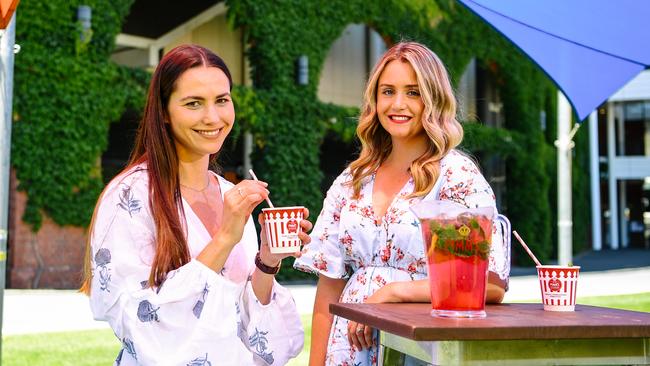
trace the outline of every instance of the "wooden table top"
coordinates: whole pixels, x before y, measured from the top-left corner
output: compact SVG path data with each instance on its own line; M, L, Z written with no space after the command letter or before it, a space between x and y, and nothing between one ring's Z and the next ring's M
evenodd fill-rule
M526 339L575 339L598 338L650 338L650 313L637 312L582 305L576 305L575 312L554 312L544 311L542 304L503 304L486 306L487 317L480 319L459 319L439 318L430 316L431 305L427 303L359 304L349 304L339 303L330 305L330 313L369 325L375 328L416 341L461 340L503 340Z

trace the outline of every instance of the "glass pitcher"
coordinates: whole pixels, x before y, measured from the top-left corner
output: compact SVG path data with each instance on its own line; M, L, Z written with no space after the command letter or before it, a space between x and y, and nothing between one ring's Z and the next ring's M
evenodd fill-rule
M469 209L461 205L446 201L423 201L412 206L411 209L420 221L428 267L428 275L430 286L433 316L446 317L477 318L486 317L485 306L488 267L493 225L492 221L495 211L493 207Z

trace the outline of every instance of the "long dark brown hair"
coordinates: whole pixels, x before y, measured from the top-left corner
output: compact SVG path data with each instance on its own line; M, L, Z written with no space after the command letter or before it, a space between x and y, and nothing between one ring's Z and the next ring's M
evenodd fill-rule
M163 283L168 272L178 268L191 260L180 215L183 215L178 168L178 158L174 142L174 137L169 122L168 106L170 97L176 86L176 82L185 71L195 67L216 67L223 71L227 77L232 89L232 77L224 61L210 50L196 45L182 45L173 49L163 57L152 76L143 115L128 165L115 179L123 179L124 174L138 164L146 163L149 182L149 202L156 229L155 254L149 279L149 286L158 287ZM90 290L92 275L91 266L92 256L90 243L97 209L101 200L101 195L96 207L87 241L83 283L80 290L88 294Z

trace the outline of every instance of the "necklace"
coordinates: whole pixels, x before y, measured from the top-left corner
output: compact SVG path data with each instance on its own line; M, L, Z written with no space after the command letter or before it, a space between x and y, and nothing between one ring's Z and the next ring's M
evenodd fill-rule
M196 189L186 185L179 183L181 186L192 191L199 193L204 193L210 186L210 177L208 177L208 180L206 186L202 189Z
M209 200L206 193L207 189L211 186L210 182L211 180L209 176L208 177L208 181L205 187L204 188L199 190L188 186L183 184L179 182L180 185L185 188L196 193L200 193L203 197L205 203L209 205Z

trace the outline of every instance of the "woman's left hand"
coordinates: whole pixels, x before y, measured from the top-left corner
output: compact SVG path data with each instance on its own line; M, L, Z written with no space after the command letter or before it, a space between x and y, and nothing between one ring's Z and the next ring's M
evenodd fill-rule
M297 258L301 256L301 251L299 250L293 253L281 253L275 254L270 252L269 246L267 241L266 230L264 223L264 216L261 212L257 219L262 228L260 234L261 239L260 256L261 261L268 266L272 267L276 267L280 264L281 260L287 257L292 256ZM303 218L300 223L302 230L298 235L303 245L310 243L311 239L308 233L314 225L309 221L307 219L309 215L309 210L305 207Z
M373 327L352 321L349 321L348 326L348 339L351 345L352 345L358 350L365 348L369 348L373 343ZM376 291L370 296L365 299L363 303L379 303L398 302L398 300L395 296L392 283L389 283Z
M349 321L347 329L348 329L348 341L355 349L359 351L363 349L368 349L372 346L373 342L373 328L369 326L353 321Z

